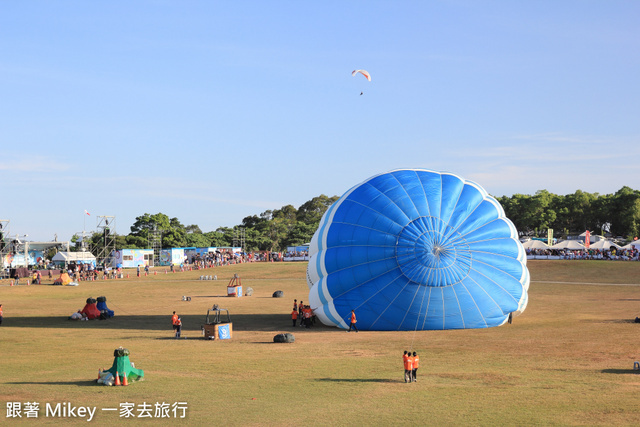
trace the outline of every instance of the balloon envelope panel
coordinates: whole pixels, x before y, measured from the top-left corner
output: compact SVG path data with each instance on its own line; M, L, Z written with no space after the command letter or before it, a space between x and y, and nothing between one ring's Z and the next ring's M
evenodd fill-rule
M359 330L416 330L483 328L502 325L511 313L520 314L526 306L529 281L525 253L514 226L505 216L502 207L477 184L452 174L418 169L403 169L375 176L352 188L327 210L311 242L307 279L310 290L309 302L322 323L348 328L351 309L356 311Z

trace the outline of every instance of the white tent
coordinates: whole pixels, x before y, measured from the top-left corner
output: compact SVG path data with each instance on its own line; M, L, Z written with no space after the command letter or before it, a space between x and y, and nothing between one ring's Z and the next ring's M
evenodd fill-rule
M541 241L537 240L530 240L523 243L523 247L526 249L547 249L551 248L548 245Z
M588 249L610 250L612 246L613 247L617 249L621 249L621 247L613 242L609 240L600 240L596 242L591 244L590 245Z
M636 240L622 247L621 249L635 249L640 250L640 240Z
M86 252L58 252L52 259L53 262L68 263L74 262L77 264L95 264L96 260L95 256L92 253L84 251Z
M551 249L558 249L579 250L586 250L585 246L577 241L575 240L566 240L561 242L560 242L555 245L551 246Z

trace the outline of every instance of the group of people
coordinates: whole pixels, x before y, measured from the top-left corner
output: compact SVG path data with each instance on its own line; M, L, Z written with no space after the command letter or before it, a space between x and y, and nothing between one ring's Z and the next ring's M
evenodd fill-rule
M404 351L403 359L404 369L404 377L405 383L413 382L417 382L417 370L419 367L419 357L415 351L412 354L411 351Z
M634 261L640 261L640 250L636 249L617 249L613 247L609 250L593 249L579 250L557 249L526 249L527 255L534 256L544 256L559 257L556 259L583 260L611 260Z
M141 275L141 269L140 265L137 265L136 271L137 275L137 277L140 277ZM145 264L144 269L145 275L148 275L149 273L149 265L147 264Z
M292 323L293 327L296 327L298 319L300 319L300 327L310 328L314 324L316 323L316 317L309 305L305 305L302 300L298 303L297 299L294 299L293 308L291 315Z
M316 316L308 304L306 306L302 300L298 303L297 299L294 299L293 308L292 313L291 311L292 326L296 328L298 319L300 319L300 327L310 328L314 324L316 323ZM349 328L346 332L350 332L352 329L359 333L356 323L357 322L356 317L354 310L351 310L350 319L350 324Z

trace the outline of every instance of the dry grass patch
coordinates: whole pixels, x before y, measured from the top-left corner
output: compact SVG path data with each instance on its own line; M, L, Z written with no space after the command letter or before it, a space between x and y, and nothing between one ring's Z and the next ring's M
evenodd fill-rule
M154 419L157 424L304 425L454 425L639 425L640 419L637 397L640 376L632 371L634 361L640 359L636 341L640 326L630 321L640 314L640 263L572 261L530 261L532 280L529 308L510 325L485 330L351 333L318 325L312 329L292 328L289 313L294 298L307 300L305 264L267 263L224 267L202 273L219 276L217 281L199 281L201 272L166 274L161 268L158 275L105 282L81 283L79 287L27 286L0 286L0 300L5 310L5 322L0 328L0 398L4 402L71 402L75 405L99 407L94 424L133 423L112 413L100 413L100 408L115 407L124 402L188 402L187 418L183 420ZM145 370L145 381L126 387L110 388L94 385L98 368L111 366L113 349L121 345L130 349L135 366ZM200 329L207 311L214 303L230 310L234 329L234 340L214 342L202 340ZM71 322L66 317L83 306L87 297L107 296L107 304L117 315L109 321ZM404 384L402 376L401 352L414 348L422 357L417 384ZM226 298L226 286L234 272L240 275L243 286L255 289L252 297ZM183 316L185 340L173 340L169 317L174 309ZM293 331L296 341L292 344L274 344L274 334ZM47 425L62 421L41 415L38 424ZM283 290L285 298L271 298L275 290ZM190 302L181 301L182 295L192 297Z

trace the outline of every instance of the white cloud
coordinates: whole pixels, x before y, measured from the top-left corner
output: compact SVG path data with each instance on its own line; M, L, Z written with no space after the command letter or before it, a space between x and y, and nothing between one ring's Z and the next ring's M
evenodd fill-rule
M0 171L23 172L63 172L71 169L71 165L65 162L60 162L58 159L49 157L41 156L26 155L23 157L10 159L4 161L0 161Z

